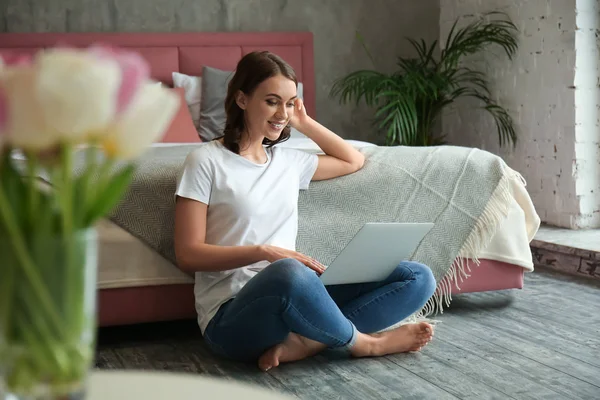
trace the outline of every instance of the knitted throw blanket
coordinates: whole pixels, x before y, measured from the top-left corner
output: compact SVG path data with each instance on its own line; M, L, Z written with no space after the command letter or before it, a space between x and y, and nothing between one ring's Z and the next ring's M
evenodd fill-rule
M492 238L500 221L507 216L511 196L510 179L518 179L501 158L482 150L450 146L434 147L369 147L361 149L366 158L364 168L351 175L325 181L312 182L308 191L301 191L299 199L299 226L297 250L319 260L326 265L330 264L363 225L368 222L435 222L434 226L420 243L410 259L426 264L431 268L438 283L438 291L420 313L425 316L442 310L443 300L448 304L451 286L466 276L464 258L477 259L478 254ZM174 224L174 195L177 178L185 156L198 145L153 148L143 158L126 195L110 216L111 220L143 241L175 265L173 238Z

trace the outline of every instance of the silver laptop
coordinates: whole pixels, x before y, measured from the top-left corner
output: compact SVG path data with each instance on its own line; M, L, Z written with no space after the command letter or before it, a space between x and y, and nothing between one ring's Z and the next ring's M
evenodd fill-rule
M433 223L366 223L340 253L320 277L323 283L327 285L373 282L380 281L386 279L400 263L410 257L420 242L433 226Z

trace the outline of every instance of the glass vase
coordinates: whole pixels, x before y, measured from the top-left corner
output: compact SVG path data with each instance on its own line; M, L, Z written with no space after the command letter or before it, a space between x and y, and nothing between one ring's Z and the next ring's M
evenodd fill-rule
M85 398L87 376L93 362L96 336L96 296L97 238L95 229L86 229L70 235L55 237L44 237L34 233L28 234L24 243L9 236L0 237L0 399L21 400L36 400L81 399Z

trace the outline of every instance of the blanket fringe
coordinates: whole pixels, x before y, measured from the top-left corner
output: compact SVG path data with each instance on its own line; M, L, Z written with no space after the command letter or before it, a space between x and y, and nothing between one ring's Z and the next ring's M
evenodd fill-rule
M507 167L504 173L483 212L476 222L474 228L466 240L446 275L440 280L436 291L422 309L412 320L423 320L432 321L425 317L438 313L443 314L444 306L449 307L452 300L452 285L460 289L459 283L470 277L471 268L468 262L470 258L477 266L481 265L477 256L491 241L498 225L508 215L512 196L511 183L512 179L522 179L516 171Z

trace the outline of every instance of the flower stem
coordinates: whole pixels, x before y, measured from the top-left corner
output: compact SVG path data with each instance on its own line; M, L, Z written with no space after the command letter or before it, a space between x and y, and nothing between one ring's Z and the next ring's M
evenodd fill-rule
M36 216L39 206L40 195L38 190L36 186L37 178L37 173L38 165L37 158L32 154L27 154L28 178L28 186L29 208L29 219L32 229L35 225L37 220Z
M62 322L59 314L55 308L55 304L52 300L46 287L37 272L36 268L29 255L23 238L12 213L3 189L0 185L0 214L4 221L8 236L14 248L17 259L19 259L19 264L22 268L32 287L34 295L38 297L39 303L42 311L47 313L53 326L60 337L64 332Z
M0 335L9 340L13 327L11 321L13 309L13 302L15 294L15 283L16 265L12 259L5 260L7 259L1 258L6 264L0 267L4 270L0 275L2 278L0 282ZM6 250L6 246L3 242L0 246L9 256L13 253Z
M71 335L75 336L78 335L78 324L75 323L74 319L78 319L77 307L81 301L74 296L75 286L82 284L76 281L73 276L76 272L74 264L74 258L75 252L73 215L74 211L73 204L73 150L70 144L63 144L62 173L62 184L60 196L62 209L61 215L62 217L64 247L66 254L64 269L64 285L65 291L63 307L66 324L68 328L68 336L70 341Z
M51 354L48 354L52 346L47 343L47 339L42 332L39 331L29 323L23 314L17 315L17 324L20 328L20 335L24 342L23 344L28 346L27 353L28 355L33 358L38 369L48 371L56 371L59 366L53 363ZM17 365L12 366L17 368Z
M83 206L81 207L83 211L79 218L81 225L85 227L90 226L90 222L87 211L90 209L96 196L98 189L99 178L95 175L99 172L99 154L97 146L92 143L86 151L86 163L88 166L81 178L84 182L80 183L83 185Z
M11 321L13 309L13 300L14 296L16 265L14 261L13 252L9 250L10 245L4 241L0 243L0 259L2 263L0 271L0 337L9 338L12 331L12 325ZM11 161L6 155L0 155L0 172L10 172L8 163ZM3 224L1 223L2 219L0 213L0 237L4 238L7 234ZM6 343L0 342L0 353L8 350ZM0 180L0 191L2 189L4 181Z

